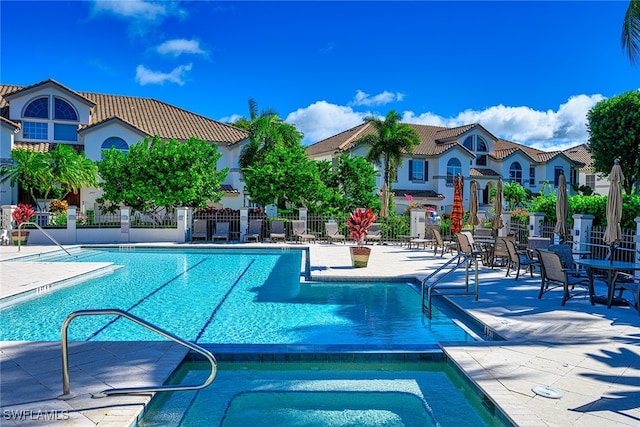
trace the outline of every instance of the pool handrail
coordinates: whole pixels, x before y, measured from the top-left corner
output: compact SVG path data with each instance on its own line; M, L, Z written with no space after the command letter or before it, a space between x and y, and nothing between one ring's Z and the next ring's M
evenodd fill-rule
M62 372L63 394L58 396L58 400L68 400L74 398L76 393L71 393L70 386L68 360L68 338L67 334L69 325L73 319L80 316L97 315L114 315L126 318L183 346L204 356L211 363L211 373L204 383L200 385L187 385L175 386L169 385L142 387L122 388L113 388L104 390L98 393L92 394L92 398L101 398L113 394L133 394L153 392L174 391L186 391L203 389L211 384L216 377L217 369L217 362L214 356L207 350L193 343L184 340L171 333L156 326L130 313L120 309L88 309L73 312L67 316L62 325L61 330L62 358Z
M70 256L72 255L52 236L44 230L41 226L34 222L26 221L18 225L18 252L20 252L21 246L21 242L20 237L22 230L22 226L25 225L32 225L39 229L42 233L46 236L54 243L62 249Z

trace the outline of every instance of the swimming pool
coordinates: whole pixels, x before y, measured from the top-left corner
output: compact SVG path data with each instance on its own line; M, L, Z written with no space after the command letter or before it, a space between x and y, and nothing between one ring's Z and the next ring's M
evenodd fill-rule
M209 387L199 391L158 395L152 402L139 423L139 427L208 426L244 426L258 424L277 426L471 426L502 426L510 424L500 413L494 413L494 408L473 391L460 375L446 363L234 363L220 363L220 371L214 383ZM187 362L175 373L171 383L201 383L209 372L205 362Z
M142 249L96 249L84 249L73 257L74 262L111 262L121 267L110 274L11 305L1 310L0 340L55 341L60 340L60 326L68 314L80 309L115 308L125 310L182 338L203 345L291 345L306 346L314 352L320 349L363 350L424 350L436 348L440 341L474 341L473 337L436 308L433 319L426 319L420 311L420 296L412 284L392 282L309 282L300 280L302 253L296 250ZM160 339L156 334L121 319L102 317L79 317L69 329L70 340L140 341ZM60 257L59 261L70 261L68 257Z

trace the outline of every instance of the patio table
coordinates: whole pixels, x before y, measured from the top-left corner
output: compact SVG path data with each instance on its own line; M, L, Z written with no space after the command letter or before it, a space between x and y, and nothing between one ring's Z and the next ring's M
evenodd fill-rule
M616 271L631 271L640 270L640 263L604 260L588 259L579 259L574 261L577 264L586 267L590 283L590 289L593 290L594 274L594 270L604 270L607 272L606 277L606 282L608 289L606 300L607 307L610 309L614 301L615 285L614 279ZM599 298L591 295L592 301L604 304L605 298Z

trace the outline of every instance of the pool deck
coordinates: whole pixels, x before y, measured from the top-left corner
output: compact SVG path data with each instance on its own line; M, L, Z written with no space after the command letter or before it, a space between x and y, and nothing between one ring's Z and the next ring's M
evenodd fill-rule
M480 267L480 296L477 302L470 296L447 296L451 301L508 340L471 343L442 343L445 354L518 426L633 426L640 424L640 315L630 307L591 306L587 298L573 298L562 308L560 290L550 292L538 299L540 275L505 278L505 270ZM70 346L70 367L71 389L79 396L66 402L55 399L62 392L60 342L0 342L0 425L130 426L151 396L112 396L101 399L90 399L90 394L107 388L161 384L185 356L184 348L170 343L73 342ZM358 269L351 268L348 245L309 244L312 277L318 279L408 277L423 278L451 256L434 257L432 250L410 249L394 245L373 245L368 268ZM106 268L102 263L45 264L26 264L0 263L0 295L4 297ZM561 399L542 398L531 391L533 386L547 386L562 391ZM50 246L28 246L22 248L22 255L57 250ZM16 247L1 246L0 259L4 260L18 255ZM450 276L455 283L464 280L464 269ZM595 293L605 293L600 287Z

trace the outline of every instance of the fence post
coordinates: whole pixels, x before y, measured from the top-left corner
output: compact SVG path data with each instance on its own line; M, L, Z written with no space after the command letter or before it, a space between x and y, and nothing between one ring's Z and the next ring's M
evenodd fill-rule
M589 233L592 227L592 224L594 219L594 215L588 214L575 214L571 216L574 220L574 226L572 232L574 248L581 251L590 249L587 245L589 241Z
M13 244L11 235L12 223L12 213L15 206L9 205L3 205L1 215L0 222L2 230L2 236L1 243L4 245L9 245Z
M248 218L248 208L244 207L240 209L240 242L244 242L244 236L246 235L248 228L249 219Z
M498 236L501 237L505 237L510 233L511 225L511 211L503 211L502 216L503 223L504 227L503 228L498 230Z
M67 236L70 243L77 243L77 230L76 226L77 216L77 206L67 206Z
M636 252L636 262L640 262L640 217L636 217L634 220L636 224L635 246ZM640 271L636 270L635 275L635 276L640 278ZM635 296L638 297L638 295Z
M121 224L120 231L121 229L120 237L120 241L129 243L130 239L130 207L120 207L120 220Z
M304 226L305 230L308 230L307 217L307 208L299 208L299 220L305 221L304 222Z
M186 207L179 207L176 209L177 235L177 243L184 243L190 240L191 230L191 221L190 214L191 210Z
M530 212L529 215L529 237L541 237L542 235L541 225L544 220L545 214L542 212Z

